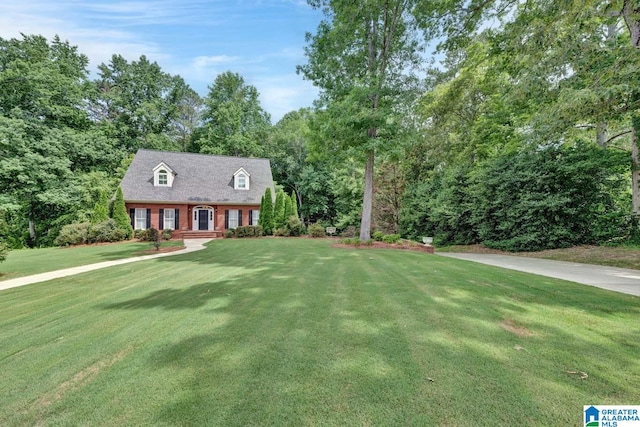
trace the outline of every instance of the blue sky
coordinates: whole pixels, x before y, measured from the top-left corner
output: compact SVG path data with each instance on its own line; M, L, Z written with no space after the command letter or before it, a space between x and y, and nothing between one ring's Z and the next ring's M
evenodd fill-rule
M295 66L306 62L303 52L306 32L314 33L322 17L321 12L313 9L303 0L141 0L134 1L109 0L7 0L0 3L0 38L20 38L20 33L42 35L50 39L57 34L74 45L90 58L90 69L93 73L100 63L107 63L113 54L120 54L131 62L143 55L158 63L165 72L181 75L190 86L203 96L207 94L207 88L219 73L230 70L243 76L245 81L258 89L263 108L271 114L274 123L287 112L311 105L318 92L312 84L295 73Z

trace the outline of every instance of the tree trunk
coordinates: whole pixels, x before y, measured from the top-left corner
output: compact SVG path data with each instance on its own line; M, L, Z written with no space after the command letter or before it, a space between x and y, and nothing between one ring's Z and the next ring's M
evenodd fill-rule
M30 245L33 246L35 245L36 236L35 225L34 219L30 217L29 220L29 227Z
M374 169L375 152L372 150L368 152L365 171L365 180L363 200L363 205L360 232L360 240L364 242L371 239L371 227L372 207L373 191Z

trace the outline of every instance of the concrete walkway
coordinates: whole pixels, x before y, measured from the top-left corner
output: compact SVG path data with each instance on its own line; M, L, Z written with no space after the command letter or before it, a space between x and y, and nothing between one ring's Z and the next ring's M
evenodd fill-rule
M465 253L456 253L436 252L437 255L461 259L490 265L574 282L632 295L640 296L640 270L625 269L612 267L592 265L542 259L504 255Z
M80 266L17 278L4 281L0 281L0 291L3 290L45 281L78 274L108 267L157 258L171 256L188 253L200 250L205 248L204 244L213 239L184 239L185 249L177 251L122 259Z

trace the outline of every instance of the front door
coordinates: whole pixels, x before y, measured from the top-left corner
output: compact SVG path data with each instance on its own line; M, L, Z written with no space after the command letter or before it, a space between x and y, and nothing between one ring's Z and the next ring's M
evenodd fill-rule
M209 210L202 209L197 213L199 213L198 218L199 218L198 225L198 230L209 230Z

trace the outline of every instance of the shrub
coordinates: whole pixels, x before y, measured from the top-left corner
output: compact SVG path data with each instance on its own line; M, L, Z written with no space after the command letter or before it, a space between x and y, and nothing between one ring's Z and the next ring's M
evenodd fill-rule
M131 225L131 220L127 212L126 207L124 200L122 191L120 187L118 187L115 200L113 207L113 214L112 216L117 225L118 228L122 229L125 233L125 238L129 239L134 236L134 231Z
M225 232L225 238L231 238L235 237L234 230L232 229L227 229Z
M273 232L274 224L274 220L273 216L274 214L273 201L272 197L271 188L267 187L264 196L263 201L260 212L259 220L259 224L262 228L265 235L271 235Z
M9 250L9 249L4 243L0 242L0 262L3 262L6 258L8 254Z
M108 216L109 208L109 202L105 191L101 189L99 193L98 200L95 205L91 217L91 223L96 224L101 223L109 219L109 214Z
M401 236L398 234L388 234L390 235L386 235L382 236L382 241L389 244L393 244L398 243L400 242Z
M149 229L146 229L142 230L135 230L134 235L135 238L141 241L150 241L149 233Z
M360 246L361 244L361 242L359 238L345 238L340 240L340 243L347 245L354 246Z
M286 226L289 232L290 237L291 236L299 236L303 234L304 234L304 226L301 221L297 216L292 215L288 219Z
M375 231L372 235L373 240L378 241L382 241L384 236L384 233L381 231Z
M273 233L275 237L276 236L286 237L290 236L290 230L286 227L282 227L280 228L276 228Z
M163 231L162 229L161 235L163 240L169 240L172 238L173 234L173 230L171 229L164 229Z
M312 237L317 238L326 236L325 230L323 225L319 223L311 224L308 228L308 234Z
M149 231L149 239L156 250L158 250L161 244L161 233L155 228L151 227L148 231Z
M339 234L343 237L353 238L354 237L360 234L355 226L348 226Z
M112 219L110 219L90 226L88 232L88 243L111 242L122 241L126 236L125 231L117 227L116 222Z
M276 195L276 199L273 212L273 216L274 228L282 228L285 223L285 194L283 190L279 190Z
M226 230L228 231L232 231L232 237L244 238L245 237L261 237L263 234L263 230L261 226L257 225L256 226L252 225L248 225L246 226L241 226L237 227L233 230Z
M54 242L55 245L59 246L63 246L76 245L83 244L88 242L88 238L90 223L86 222L81 223L74 223L63 226Z

